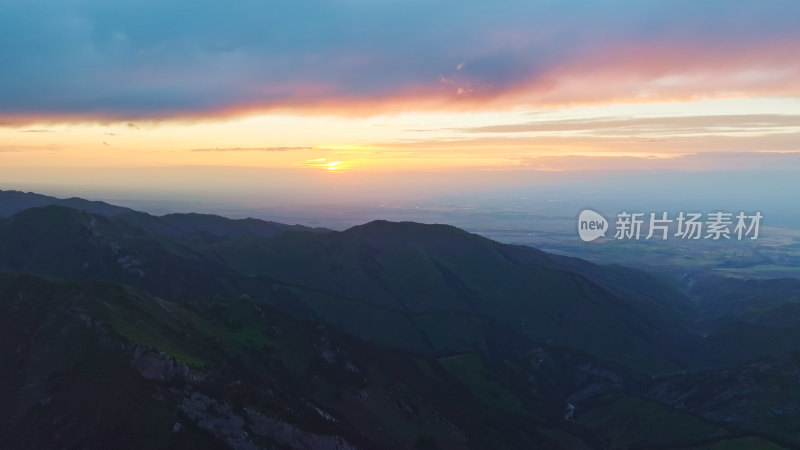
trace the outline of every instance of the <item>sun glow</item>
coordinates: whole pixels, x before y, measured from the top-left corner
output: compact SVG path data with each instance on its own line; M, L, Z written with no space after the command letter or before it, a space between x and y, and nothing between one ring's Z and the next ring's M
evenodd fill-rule
M715 168L778 164L773 156L782 152L796 152L800 123L798 99L737 99L657 104L621 104L536 111L487 111L463 113L415 113L373 116L368 118L277 115L262 115L226 121L183 121L100 123L39 123L22 126L0 126L0 179L38 168L57 171L60 178L83 179L64 169L88 168L243 167L258 169L307 170L311 172L347 173L477 169L526 169L553 170L659 168L694 169L699 165ZM749 159L723 157L727 154L747 154ZM35 178L30 171L24 180Z
M345 161L330 161L326 158L315 158L317 159L306 160L305 164L312 167L324 169L328 171L340 171L345 168Z

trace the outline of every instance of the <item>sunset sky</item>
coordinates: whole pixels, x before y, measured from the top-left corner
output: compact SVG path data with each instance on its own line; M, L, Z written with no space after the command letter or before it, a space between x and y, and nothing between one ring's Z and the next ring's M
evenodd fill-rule
M258 170L285 186L302 186L309 198L333 185L353 183L361 188L409 189L404 173L439 172L453 190L460 184L502 185L503 171L515 173L508 177L552 179L552 172L641 170L800 170L800 3L793 1L414 1L114 1L56 1L0 2L0 189L99 184L150 191L199 188L212 179L217 187L242 182L238 170ZM397 183L389 188L380 184L390 178Z

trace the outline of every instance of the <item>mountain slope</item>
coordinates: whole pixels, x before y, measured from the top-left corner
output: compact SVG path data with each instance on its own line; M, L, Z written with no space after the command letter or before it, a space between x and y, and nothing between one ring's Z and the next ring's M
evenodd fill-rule
M415 349L422 345L434 351L454 348L462 337L471 335L487 321L515 331L536 341L578 348L607 359L647 372L663 373L679 369L679 354L667 344L670 336L678 336L684 327L675 311L676 306L657 301L644 293L622 295L604 287L595 280L602 278L602 270L592 265L595 272L587 275L536 250L506 246L449 226L382 222L378 221L337 233L318 235L296 234L274 239L228 241L210 248L235 269L252 277L293 286L286 293L306 308L308 314L318 318L335 317L335 323L356 334L379 341L382 337L369 333L386 333L385 326L372 330L361 323L349 324L347 314L352 313L371 322L384 320L380 315L390 315L395 322L391 327L416 329L421 336L412 343Z
M246 299L219 301L196 299L179 305L112 283L58 281L28 275L0 274L0 388L5 401L0 406L0 441L14 448L276 448L571 448L617 447L628 441L645 447L668 446L685 448L700 442L725 444L748 436L627 393L645 381L623 369L568 350L530 344L527 355L500 362L469 353L433 357L371 345L318 323L298 321ZM563 419L567 402L577 404L576 421ZM654 430L635 426L644 410ZM673 427L680 432L660 434L653 431ZM598 422L597 415L614 420Z
M131 212L117 216L120 220L126 223L140 227L154 233L172 238L201 243L213 243L235 238L250 237L264 238L277 236L289 232L305 231L309 232L322 233L331 232L324 228L311 228L299 225L290 225L250 218L236 220L214 215L190 213L180 214L175 213L162 216L154 216L149 214L137 212Z
M501 358L520 354L519 338L577 349L644 373L660 376L687 370L714 368L799 350L797 327L770 326L778 318L768 310L753 324L734 321L703 338L693 329L699 303L693 303L671 282L635 270L613 266L599 266L580 260L552 255L527 247L504 245L450 226L377 221L341 232L286 231L270 237L235 237L244 222L203 216L184 215L177 222L206 223L217 236L195 239L182 232L166 231L164 219L134 212L108 217L56 206L29 209L0 221L0 270L32 272L73 279L116 281L139 287L166 299L181 301L199 296L224 297L245 295L300 317L328 323L371 342L433 354L476 352ZM777 303L776 311L793 311L790 304ZM133 224L130 217L147 218Z
M185 244L165 239L116 219L58 206L28 209L0 222L0 270L33 272L73 279L112 280L142 287L157 295L173 298L225 291L225 278L235 278L235 274L223 265L207 259Z
M104 202L96 201L91 201L79 198L60 199L30 192L10 191L6 191L0 190L0 218L8 217L30 208L48 206L59 206L81 210L92 213L107 216L113 216L133 212L131 209L112 205Z
M796 285L786 281L752 283L718 278L695 283L689 299L673 281L620 266L601 266L520 246L504 245L450 226L376 221L338 233L191 214L157 217L129 210L112 216L54 205L27 209L0 221L0 271L27 272L72 279L64 282L36 275L0 274L0 396L9 400L0 406L0 441L18 448L517 448L772 448L800 445L795 423L797 394L791 382L797 371Z
M324 228L312 228L299 225L290 225L250 218L237 220L214 215L189 213L185 214L172 213L160 217L98 201L91 201L79 198L60 199L39 194L0 190L0 218L12 216L27 209L49 206L57 206L74 209L111 218L115 218L135 226L146 229L152 232L175 238L208 242L240 237L271 237L290 231L329 232Z
M111 218L55 206L29 209L0 222L0 268L81 279L107 279L135 285L166 298L178 300L199 295L237 295L244 292L261 301L279 305L299 315L336 324L347 331L380 343L432 352L485 350L500 353L509 343L495 342L496 328L508 328L533 340L577 348L646 372L670 372L678 367L669 349L657 339L682 327L672 316L658 312L660 304L644 295L617 296L591 279L549 260L538 264L519 263L508 256L508 247L452 227L377 222L340 233L293 232L270 238L242 238L207 244L176 239L116 217ZM645 304L653 306L657 314L648 316Z

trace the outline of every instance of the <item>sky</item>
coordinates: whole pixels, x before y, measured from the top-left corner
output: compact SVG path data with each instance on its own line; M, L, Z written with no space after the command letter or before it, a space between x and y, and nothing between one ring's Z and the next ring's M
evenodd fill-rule
M449 195L460 192L531 188L597 174L744 171L800 171L800 3L792 0L730 1L393 1L197 1L0 0L0 187L81 194L206 197L221 201L247 195L268 204L327 203Z

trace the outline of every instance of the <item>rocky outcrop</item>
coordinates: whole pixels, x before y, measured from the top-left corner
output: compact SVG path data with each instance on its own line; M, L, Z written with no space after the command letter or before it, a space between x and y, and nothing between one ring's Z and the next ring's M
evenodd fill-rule
M132 365L145 379L157 381L178 381L188 383L199 383L208 379L208 374L202 372L201 370L195 369L182 362L176 360L165 353L152 348L135 344L129 344L127 350L130 356Z
M184 397L179 406L180 411L200 428L207 431L236 449L249 450L268 448L265 443L270 442L294 449L345 450L352 450L356 449L339 436L328 436L304 431L288 423L268 417L253 409L245 408L241 414L234 411L230 404L220 401L198 392L193 392Z

